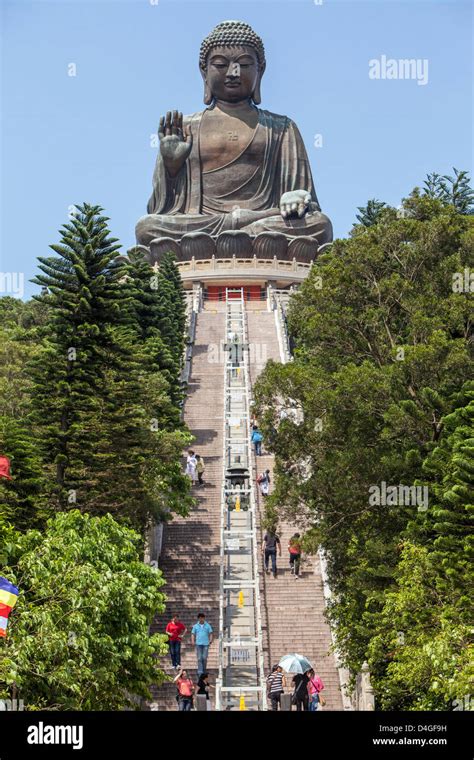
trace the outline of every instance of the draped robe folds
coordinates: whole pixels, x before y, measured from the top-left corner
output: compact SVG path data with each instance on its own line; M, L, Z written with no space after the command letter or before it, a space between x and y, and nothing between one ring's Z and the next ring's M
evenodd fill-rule
M312 236L321 245L332 240L332 228L330 220L321 213L304 144L296 124L286 117L258 109L258 122L249 145L229 164L208 172L202 172L199 140L203 111L184 118L184 127L189 126L193 137L191 153L176 177L172 178L167 172L160 152L157 158L153 179L153 193L148 203L147 214L138 221L136 230L137 242L148 247L154 238L170 237L178 240L187 233L201 231L214 236L225 230L242 230L253 236L265 231L280 232L291 238L301 235ZM305 190L312 196L308 211L303 218L282 219L279 206L281 197L286 191ZM249 158L249 150L257 150L262 159Z

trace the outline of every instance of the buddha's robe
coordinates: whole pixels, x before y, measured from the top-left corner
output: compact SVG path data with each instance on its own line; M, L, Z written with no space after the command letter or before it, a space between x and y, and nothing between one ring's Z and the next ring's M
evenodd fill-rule
M253 236L265 231L280 232L291 238L301 235L313 236L320 245L332 241L332 228L330 220L321 213L304 144L296 124L286 117L258 109L258 121L251 140L241 153L230 163L208 172L202 170L200 154L200 133L203 111L184 118L184 126L190 125L193 139L190 155L176 177L172 178L167 171L160 153L157 158L153 179L153 192L147 207L148 214L138 221L136 230L137 242L148 247L154 238L169 237L179 240L185 233L201 231L214 236L225 230L243 230ZM312 198L308 211L303 218L282 219L279 207L281 196L290 190L307 190Z

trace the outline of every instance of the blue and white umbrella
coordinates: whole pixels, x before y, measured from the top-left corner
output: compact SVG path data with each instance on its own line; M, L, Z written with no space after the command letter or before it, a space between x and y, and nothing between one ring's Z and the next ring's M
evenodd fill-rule
M298 673L303 674L313 667L308 659L300 654L292 653L282 657L278 664L286 673Z

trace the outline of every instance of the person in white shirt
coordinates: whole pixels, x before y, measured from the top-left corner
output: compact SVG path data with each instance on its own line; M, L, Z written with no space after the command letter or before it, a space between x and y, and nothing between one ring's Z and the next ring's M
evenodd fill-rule
M186 465L186 473L191 479L193 486L196 482L197 478L197 462L195 454L193 450L189 450L188 453Z
M269 492L270 478L270 470L268 469L259 475L257 481L260 487L260 491L262 496L264 497L268 496Z

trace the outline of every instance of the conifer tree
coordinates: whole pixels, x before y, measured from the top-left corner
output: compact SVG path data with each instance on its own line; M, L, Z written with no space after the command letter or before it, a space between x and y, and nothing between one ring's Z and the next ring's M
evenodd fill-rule
M185 297L181 278L175 262L175 255L171 252L164 255L160 263L156 284L157 293L160 305L160 314L158 324L163 339L169 346L173 354L177 368L181 369L184 348L185 312Z
M68 224L62 228L61 244L50 246L60 257L40 258L41 273L33 280L49 291L41 297L47 300L52 315L51 330L43 350L34 363L34 418L47 463L55 468L55 494L57 506L62 509L77 507L97 515L109 511L118 516L126 516L142 528L151 513L157 515L163 507L163 493L169 493L168 478L176 480L176 469L181 449L179 437L172 438L173 448L156 429L150 414L153 403L148 390L149 367L143 365L143 351L135 317L134 293L129 281L125 264L117 256L118 247L116 239L110 237L106 217L102 216L100 207L83 204ZM157 456L163 465L161 471L150 477L150 463ZM185 497L180 509L187 509ZM168 399L162 387L161 398Z
M120 270L114 262L119 247L115 239L110 238L106 218L100 215L101 208L84 204L62 229L61 243L50 246L60 257L39 258L41 273L32 280L47 289L47 295L40 296L49 304L52 316L51 332L42 353L33 364L35 416L48 461L54 464L58 504L64 506L68 503L69 491L76 491L86 480L90 488L92 471L85 472L84 463L93 460L100 439L93 422L101 417L103 391L106 381L106 370L120 354L116 338L115 322L120 319Z
M467 610L467 604L474 580L472 569L473 554L474 486L474 382L470 381L463 386L461 405L443 419L443 435L439 445L424 462L424 471L433 478L431 488L434 498L425 515L424 527L433 564L437 568L439 589L448 594L451 601L458 601L461 609Z
M381 213L387 206L387 204L374 198L368 201L365 207L358 207L359 214L356 215L358 222L365 227L370 227L377 223L380 219Z
M179 406L182 399L182 395L179 380L179 367L169 343L162 338L160 328L164 315L161 294L158 289L158 275L143 258L141 252L132 249L128 255L127 278L133 300L133 316L142 348L143 363L150 372L159 372L166 383L166 390L170 398L171 403L166 411L162 408L161 420L167 425L175 426L179 424ZM180 319L180 313L179 308L171 318L178 321L178 329L182 331L184 327Z
M424 184L424 194L433 199L437 199L446 205L453 205L458 213L470 215L474 213L474 191L471 186L469 173L465 170L459 170L453 168L454 175L440 175L435 172L428 174Z
M45 496L45 480L40 453L36 443L32 438L30 430L9 416L0 416L0 452L10 459L12 480L0 479L0 510L4 517L8 519L16 529L22 531L40 526L47 517L47 506Z

